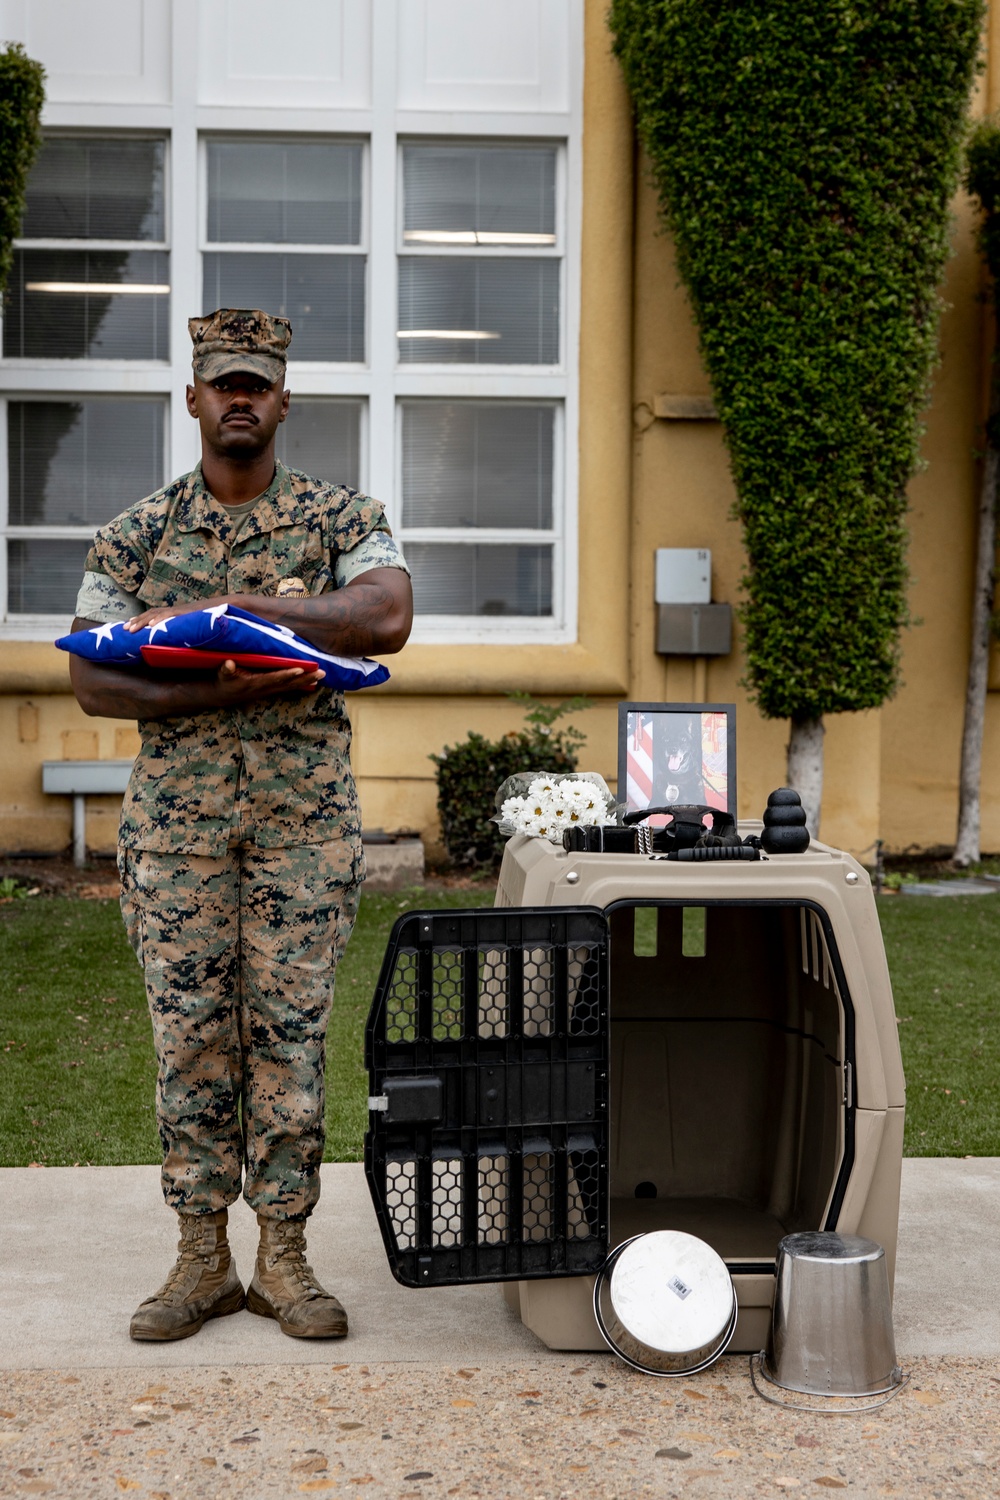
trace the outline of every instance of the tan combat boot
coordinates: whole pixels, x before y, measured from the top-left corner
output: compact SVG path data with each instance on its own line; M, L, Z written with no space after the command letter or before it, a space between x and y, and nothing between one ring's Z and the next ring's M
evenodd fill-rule
M165 1283L157 1293L143 1302L133 1315L130 1326L130 1338L139 1341L173 1341L196 1334L206 1320L238 1312L245 1304L244 1289L239 1280L227 1240L227 1209L204 1214L178 1214L181 1234L178 1258Z
M247 1293L247 1307L253 1313L277 1320L282 1331L293 1338L337 1338L346 1336L348 1329L347 1313L337 1299L320 1286L305 1258L304 1220L268 1219L259 1214L260 1238L255 1272Z

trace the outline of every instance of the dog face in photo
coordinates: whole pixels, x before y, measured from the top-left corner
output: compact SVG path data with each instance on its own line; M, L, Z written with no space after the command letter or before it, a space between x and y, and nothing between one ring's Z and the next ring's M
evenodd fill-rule
M700 723L695 717L681 714L664 714L658 717L654 730L653 774L654 788L654 805L668 805L703 802L704 787L701 772Z

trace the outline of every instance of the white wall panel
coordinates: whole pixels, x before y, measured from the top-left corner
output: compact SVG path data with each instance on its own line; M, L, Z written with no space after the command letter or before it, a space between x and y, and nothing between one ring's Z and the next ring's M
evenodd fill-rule
M371 97L371 0L286 0L282 6L271 0L199 0L199 103L208 105L231 104L283 107L367 108Z
M23 42L28 54L42 62L47 70L46 98L53 103L152 104L170 101L170 0L87 0L83 3L69 3L65 0L0 0L0 37Z
M570 7L575 0L418 0L397 0L399 60L398 105L402 109L481 111L565 111L569 106L568 61L571 49Z

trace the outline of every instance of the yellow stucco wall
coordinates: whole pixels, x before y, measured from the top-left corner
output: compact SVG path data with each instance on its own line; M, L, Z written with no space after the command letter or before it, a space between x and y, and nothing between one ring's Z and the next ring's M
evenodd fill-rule
M903 638L902 687L880 711L827 718L822 836L869 858L877 837L894 849L953 844L971 606L977 466L973 454L984 391L984 311L971 205L963 194L954 205L953 255L942 291L946 304L941 333L941 359L926 420L922 471L911 484L911 601L914 623ZM713 598L736 603L742 562L739 527L730 514L734 495L720 426L715 422L656 420L657 397L710 393L686 296L678 281L670 240L660 232L655 194L645 161L636 173L632 603L632 697L681 699L691 698L697 680L690 661L658 658L653 649L652 590L653 552L657 546L711 546L713 554ZM783 781L787 725L761 720L738 685L744 665L739 650L707 663L705 697L738 702L738 804L747 815L761 809L768 790ZM1000 692L992 691L988 702L983 764L983 848L1000 850ZM988 38L991 65L980 88L975 111L1000 107L1000 7L993 7ZM990 685L1000 690L1000 671L994 671Z
M588 691L596 706L577 720L589 737L582 763L613 780L616 768L616 712L619 699L735 701L738 705L738 795L741 813L759 815L769 790L783 782L787 725L762 720L740 689L741 652L702 665L654 653L653 560L657 546L711 546L715 599L738 603L742 559L739 530L731 515L733 491L721 429L715 421L671 421L654 416L658 396L708 394L695 332L644 162L637 163L628 100L605 27L606 0L586 0L581 344L580 349L579 630L576 644L560 647L409 646L393 663L390 684L352 699L356 770L367 827L416 828L432 843L436 838L434 768L427 757L476 729L492 736L520 726L521 713L502 696L513 687L548 696ZM924 448L926 467L912 485L913 626L904 637L902 689L881 711L828 719L823 837L868 857L877 836L895 848L953 841L970 601L976 475L973 448L983 393L983 309L976 299L981 279L967 202L956 207L955 254L948 268L942 350ZM11 642L0 652L0 849L53 851L70 842L68 800L42 797L40 765L44 759L121 757L135 750L132 726L86 719L69 695L65 661L49 647ZM1000 849L1000 692L991 693L984 761L984 848ZM90 800L87 843L100 852L113 849L116 798ZM986 75L982 105L997 106L998 80Z
M982 275L974 240L974 214L964 195L955 203L954 252L942 291L948 307L942 323L941 353L923 447L927 468L911 482L910 536L911 604L916 624L904 634L901 691L882 709L881 832L890 849L954 844L959 762L968 658L975 542L975 508L979 474L974 454L987 401L989 317L981 301ZM1000 851L1000 671L995 660L987 702L981 794L983 850ZM1000 106L1000 5L990 7L985 43L986 67L977 90L974 113L996 112Z
M957 205L953 256L943 292L950 306L942 325L941 355L923 447L927 467L911 482L910 534L911 606L916 623L904 633L901 689L882 711L884 748L881 779L883 836L891 846L952 844L956 835L957 790L972 603L977 467L974 457L975 425L981 406L981 307L976 300L981 281L969 204ZM1000 850L1000 782L997 777L996 735L1000 727L1000 698L988 695L983 788L983 846Z

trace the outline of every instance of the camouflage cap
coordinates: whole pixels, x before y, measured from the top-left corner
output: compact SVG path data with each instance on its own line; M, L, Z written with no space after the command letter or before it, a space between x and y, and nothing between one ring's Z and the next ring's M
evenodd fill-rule
M188 319L188 328L193 344L193 370L201 380L209 382L229 373L239 371L261 375L272 385L286 372L286 351L292 337L291 323L285 318L268 314L258 309L234 309L224 308L205 316Z

